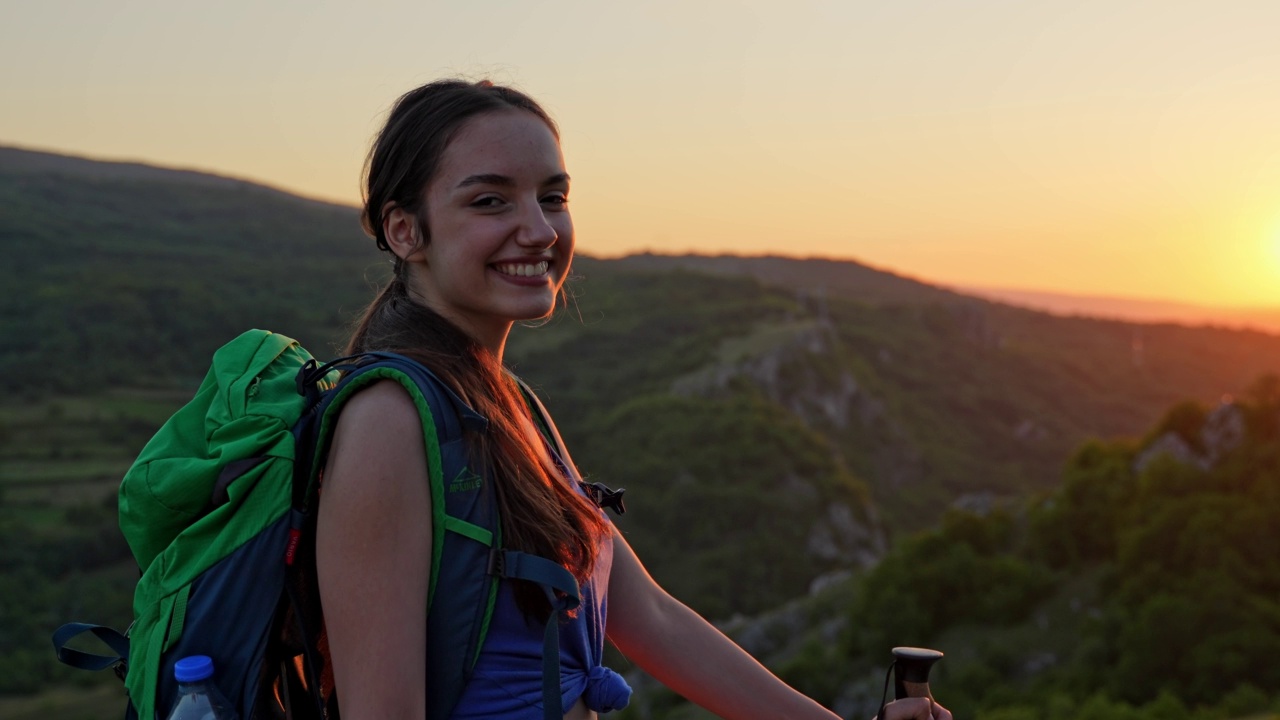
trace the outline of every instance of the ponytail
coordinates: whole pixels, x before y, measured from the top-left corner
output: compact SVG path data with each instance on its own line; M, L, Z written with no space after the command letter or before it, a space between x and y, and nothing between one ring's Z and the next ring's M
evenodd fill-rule
M591 576L601 541L611 530L598 508L567 480L538 436L532 413L517 385L493 354L448 320L410 297L406 283L398 275L381 291L358 322L347 347L348 354L372 351L391 351L420 361L489 422L487 430L471 437L477 466L485 468L496 493L504 547L557 560L582 583ZM528 583L517 584L517 602L527 614L544 619L551 609L540 589Z

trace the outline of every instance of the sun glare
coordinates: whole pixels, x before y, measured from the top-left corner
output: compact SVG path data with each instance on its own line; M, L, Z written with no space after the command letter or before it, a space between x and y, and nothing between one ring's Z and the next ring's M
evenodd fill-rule
M1269 254L1269 258L1272 268L1278 273L1280 273L1280 220L1273 224L1273 228L1270 234L1268 246Z

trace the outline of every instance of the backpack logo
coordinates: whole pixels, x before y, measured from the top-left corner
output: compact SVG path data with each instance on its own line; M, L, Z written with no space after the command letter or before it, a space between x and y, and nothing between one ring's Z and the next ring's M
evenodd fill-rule
M477 490L481 487L483 481L481 476L477 474L468 467L464 465L456 476L449 484L447 489L449 493L465 492Z

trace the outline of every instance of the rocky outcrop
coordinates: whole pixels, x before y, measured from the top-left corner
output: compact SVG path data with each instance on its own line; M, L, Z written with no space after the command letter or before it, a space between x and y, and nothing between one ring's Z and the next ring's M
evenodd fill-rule
M1134 468L1135 474L1141 474L1158 458L1166 456L1181 464L1206 469L1208 465L1207 459L1201 456L1189 443L1176 433L1170 432L1160 436L1139 453L1134 462Z
M720 362L680 378L672 383L671 392L678 396L712 396L728 391L737 383L746 382L760 389L767 398L785 408L809 426L831 436L874 426L885 436L897 439L886 448L887 462L876 461L878 483L889 487L908 483L919 474L920 455L907 439L908 434L888 413L884 401L877 397L848 368L848 361L839 359L840 347L833 326L824 318L775 326L760 327L753 337L730 339L722 349Z
M721 345L718 362L675 380L669 388L673 395L709 397L729 393L745 382L829 440L846 465L862 466L877 487L901 493L923 479L925 473L923 454L878 396L856 374L831 322L818 306L813 315L781 324L761 325L751 336L730 338ZM861 547L847 558L852 567L872 562L882 553L885 539L877 521L854 532L846 517L860 517L857 508L831 508L827 517L815 525L809 548L821 557L831 555L836 547ZM862 534L860 543L851 542L853 535Z
M1244 441L1246 433L1244 410L1237 404L1229 400L1220 404L1207 415L1199 433L1197 447L1177 433L1168 432L1159 436L1138 454L1134 462L1134 472L1139 475L1159 457L1166 456L1181 464L1206 470L1212 467Z
M1201 437L1206 453L1206 458L1210 464L1214 464L1244 441L1246 433L1245 411L1237 404L1229 401L1221 404L1209 414L1201 431Z
M836 342L831 324L822 320L813 320L780 327L763 327L751 338L736 338L726 343L720 363L678 379L672 383L671 392L677 396L714 395L726 391L736 382L745 380L760 388L769 399L786 408L812 426L822 424L845 430L854 419L864 424L873 422L884 413L883 403L866 393L852 373L842 369L833 377L825 377L818 373L812 360L832 354Z
M826 513L814 523L809 535L806 549L810 554L823 560L834 561L846 567L868 567L875 564L886 550L883 533L877 531L878 523L869 523L859 518L852 508L842 503L833 503L827 507Z

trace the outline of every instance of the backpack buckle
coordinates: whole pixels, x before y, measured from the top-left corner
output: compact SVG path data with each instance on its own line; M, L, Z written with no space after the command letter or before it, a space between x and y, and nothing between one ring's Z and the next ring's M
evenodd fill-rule
M611 509L618 516L624 515L626 511L623 499L626 488L621 488L615 491L600 482L590 483L582 482L581 486L586 494L598 507Z
M313 373L320 365L316 359L312 358L305 361L298 371L295 377L296 388L298 394L306 399L308 406L312 405L318 396L319 392L315 385L317 378L313 377Z

